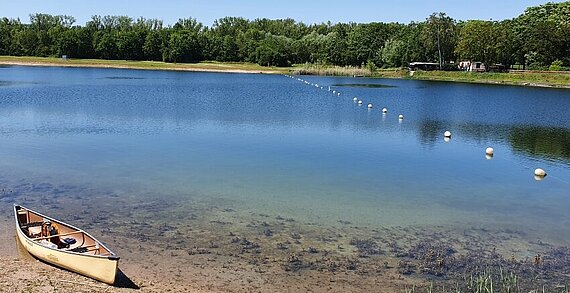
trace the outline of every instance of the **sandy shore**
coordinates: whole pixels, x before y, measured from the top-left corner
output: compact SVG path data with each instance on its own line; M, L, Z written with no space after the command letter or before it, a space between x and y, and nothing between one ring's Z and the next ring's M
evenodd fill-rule
M68 196L48 197L21 189L23 192L7 193L0 197L0 266L0 292L348 292L408 292L414 285L417 292L426 292L431 279L448 282L443 285L448 288L472 273L481 273L481 268L497 266L507 271L512 270L524 281L529 281L524 289L537 289L543 284L558 286L569 280L565 274L570 273L570 249L556 248L548 252L552 246L547 245L541 253L546 263L536 265L531 258L522 256L521 252L541 248L545 243L533 243L534 249L520 240L520 232L469 228L456 232L436 227L360 227L348 222L341 222L333 226L323 226L313 223L304 223L283 217L260 214L243 215L231 208L218 208L219 204L205 205L195 203L175 209L166 199L141 199L139 203L132 203L127 199L113 195L103 195L95 202L88 199L72 199ZM49 211L56 217L84 228L121 256L119 282L113 287L36 260L21 247L16 239L11 204L12 200ZM162 215L167 211L179 221L165 221ZM504 258L497 254L512 255L517 259Z
M320 269L283 270L282 261L277 257L244 250L240 248L241 252L228 252L229 248L221 244L219 249L207 249L197 241L193 243L194 248L157 246L155 241L138 242L126 237L117 236L113 237L105 236L99 238L111 246L122 258L119 266L124 276L118 276L119 281L116 286L110 286L68 271L57 268L37 260L27 253L17 241L12 220L4 216L0 222L2 247L0 253L0 292L165 292L338 292L404 292L404 288L411 283L422 284L422 281L406 279L394 269L386 269L381 265L369 272L359 273L340 267L337 272ZM99 235L103 232L95 230L94 234ZM232 246L232 241L228 241L228 246ZM208 235L207 231L200 232Z
M177 198L151 194L117 193L107 188L56 184L19 177L12 179L0 175L0 259L0 292L329 292L409 292L413 285L417 292L426 292L431 280L437 280L439 288L467 284L464 277L487 272L481 268L496 268L497 276L502 271L512 272L518 276L522 292L529 292L545 285L550 289L570 283L570 247L558 247L533 238L527 238L524 230L498 229L472 227L388 226L367 226L343 220L332 223L309 222L262 210L250 210L226 199L206 198L193 198L181 201ZM116 286L110 286L36 260L17 244L12 203L22 204L84 229L104 243L121 258L119 266L122 273ZM538 253L542 256L538 263L532 257Z
M25 62L0 60L0 65L13 66L32 66L55 67L64 67L87 68L105 68L128 69L153 70L189 71L192 72L207 72L230 73L266 74L279 74L279 72L272 70L249 70L230 68L212 68L208 68L189 66L156 67L156 68L133 65L111 64L87 64L73 63L51 62L31 62L27 61Z

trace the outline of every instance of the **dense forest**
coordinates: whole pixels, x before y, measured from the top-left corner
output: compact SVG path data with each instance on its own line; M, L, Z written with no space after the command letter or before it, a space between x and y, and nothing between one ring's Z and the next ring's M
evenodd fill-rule
M528 69L541 69L560 70L570 65L570 1L527 8L525 12L517 18L500 21L474 20L458 21L442 13L434 13L421 22L413 22L408 24L375 22L363 24L351 23L325 23L308 25L291 19L261 19L249 20L237 17L226 17L218 20L209 28L192 18L180 19L175 25L165 26L161 20L140 18L136 20L126 16L94 16L83 26L75 25L75 19L70 16L39 14L31 15L29 24L18 19L0 18L0 55L25 56L57 56L66 55L70 58L137 60L148 60L172 62L196 62L205 60L254 62L261 65L282 66L305 63L347 66L388 67L402 67L413 61L436 62L443 66L453 61L468 60L482 61L486 64L521 65Z

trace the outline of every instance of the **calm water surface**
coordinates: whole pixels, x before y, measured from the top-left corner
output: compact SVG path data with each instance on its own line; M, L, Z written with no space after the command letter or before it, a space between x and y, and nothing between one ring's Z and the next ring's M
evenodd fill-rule
M177 203L211 201L242 213L263 213L328 225L343 221L370 226L435 226L519 229L531 237L563 244L570 241L570 91L563 90L403 80L318 77L302 77L324 89L279 75L262 75L65 68L2 67L0 71L0 177L5 182L27 181L80 186L104 190L143 201L147 198L162 198ZM540 166L549 173L544 181L536 181L532 172ZM485 149L491 145L496 151L493 160L485 159ZM447 129L454 134L449 142L444 142L443 133ZM364 101L363 107L353 102L355 95ZM339 97L328 90L328 86L342 93ZM388 107L388 115L380 114L383 107ZM373 110L366 109L367 103L373 103ZM398 121L398 114L406 115L404 120Z

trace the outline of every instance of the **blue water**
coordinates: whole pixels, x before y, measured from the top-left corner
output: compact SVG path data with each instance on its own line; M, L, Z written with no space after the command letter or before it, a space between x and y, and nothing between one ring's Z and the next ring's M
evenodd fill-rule
M300 77L324 89L281 75L236 74L70 68L0 67L0 179L8 184L22 180L86 186L92 190L109 190L135 201L161 197L176 202L214 202L221 207L231 207L242 214L259 213L295 218L301 221L332 225L340 220L368 226L405 226L500 227L525 231L529 237L562 243L570 241L570 90L401 80L319 77ZM547 170L548 176L542 181L534 180L534 168ZM491 160L485 159L485 149L490 146L496 150ZM453 135L449 142L444 141L443 134L448 129ZM352 101L355 96L364 101L362 107ZM390 111L385 115L380 112L384 106ZM366 106L369 102L375 106L370 111ZM340 96L328 91L333 90L341 92ZM353 86L357 84L386 86Z

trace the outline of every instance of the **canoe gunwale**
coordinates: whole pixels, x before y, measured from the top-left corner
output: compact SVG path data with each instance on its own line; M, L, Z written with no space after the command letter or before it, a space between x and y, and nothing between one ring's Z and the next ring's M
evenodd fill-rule
M111 285L115 284L120 257L107 248L104 244L88 233L83 230L59 220L54 219L22 206L14 204L14 214L18 241L22 243L24 247L30 254L39 259L54 266L98 280ZM29 236L21 225L19 215L25 214L18 212L23 210L26 214L28 222L30 218L29 214L47 219L57 224L82 233L83 239L90 238L89 241L92 241L101 248L107 251L103 254L89 254L51 247L44 245L35 238ZM83 243L81 245L76 247L83 247Z
M15 218L17 231L25 238L42 247L48 249L55 251L59 253L66 253L70 254L83 256L87 257L106 258L113 260L119 260L120 258L100 241L82 229L61 221L42 214L35 211L22 206L14 204ZM69 250L65 250L53 248L46 246L41 244L36 241L37 239L29 237L22 229L20 226L19 220L17 217L17 207L28 211L36 214L42 217L58 224L62 224L79 232L83 233L95 241L96 243L104 248L112 254L105 256L97 255L93 255L76 252Z

